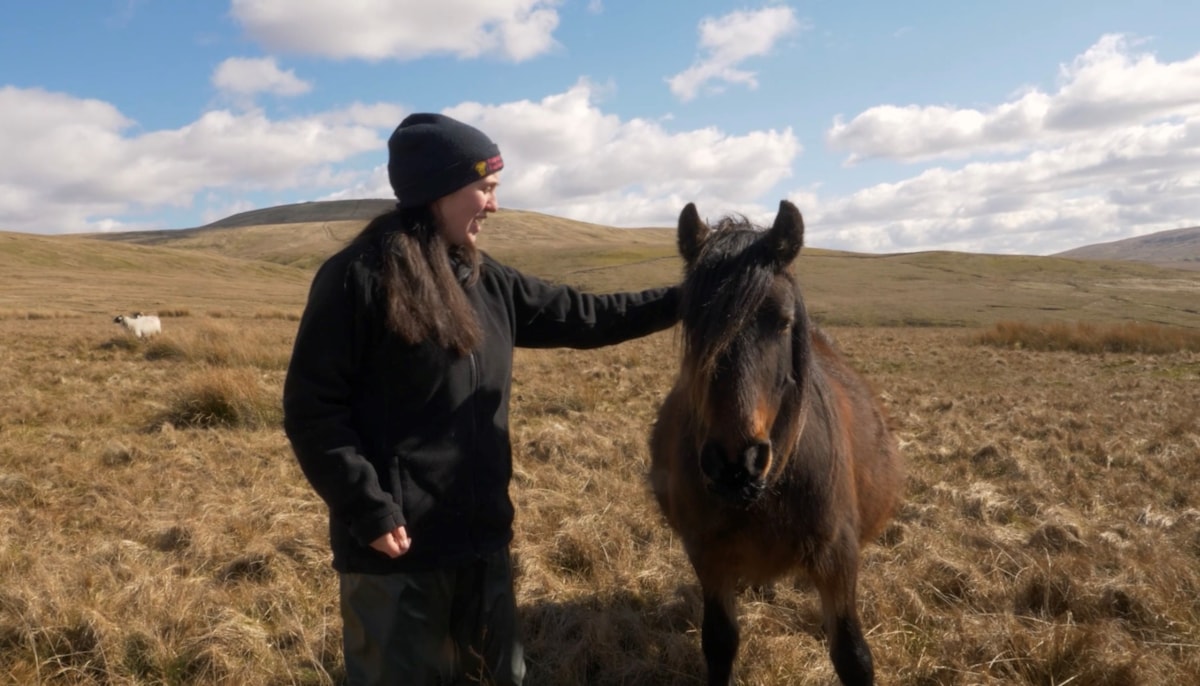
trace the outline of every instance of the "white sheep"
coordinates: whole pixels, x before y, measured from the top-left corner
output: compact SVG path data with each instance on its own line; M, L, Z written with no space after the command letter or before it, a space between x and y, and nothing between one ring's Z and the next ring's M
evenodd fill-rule
M147 338L155 335L161 333L161 322L159 317L154 315L145 315L139 312L130 317L126 317L123 315L119 315L114 318L114 323L121 324L130 332L140 338Z

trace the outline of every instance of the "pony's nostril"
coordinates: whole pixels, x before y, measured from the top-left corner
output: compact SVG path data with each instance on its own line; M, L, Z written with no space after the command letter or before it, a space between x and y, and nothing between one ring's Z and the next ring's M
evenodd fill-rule
M770 444L766 442L755 443L736 452L727 452L718 441L708 441L701 449L699 459L699 467L706 481L706 486L711 492L724 497L738 504L746 504L756 499L761 493L764 487L763 479L770 462Z
M746 448L743 453L743 464L746 472L755 477L760 477L766 470L769 464L771 448L769 442L758 442Z

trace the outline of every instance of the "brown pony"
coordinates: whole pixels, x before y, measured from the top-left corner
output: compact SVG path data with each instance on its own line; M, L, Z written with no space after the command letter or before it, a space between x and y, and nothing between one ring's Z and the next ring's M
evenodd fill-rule
M678 246L686 264L682 297L683 357L680 374L660 409L650 440L652 489L670 526L679 534L699 580L703 597L702 645L710 685L729 685L739 642L735 595L741 586L767 584L788 573L806 572L819 591L831 659L841 681L846 685L873 684L872 656L863 635L855 603L861 545L877 537L898 503L903 479L901 460L873 392L809 318L791 267L803 244L803 219L794 205L783 200L772 228L762 231L728 217L712 229L702 222L693 203L684 207L678 222Z

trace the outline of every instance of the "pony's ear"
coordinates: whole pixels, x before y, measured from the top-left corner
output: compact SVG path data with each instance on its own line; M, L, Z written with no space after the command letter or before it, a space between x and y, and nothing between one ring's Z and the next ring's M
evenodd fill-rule
M777 268L786 269L798 255L803 245L804 224L801 214L794 204L786 200L782 200L774 224L764 238L770 253L774 258Z
M678 222L677 240L679 252L687 264L691 265L697 258L704 243L710 233L710 229L701 219L694 203L688 203L681 212Z

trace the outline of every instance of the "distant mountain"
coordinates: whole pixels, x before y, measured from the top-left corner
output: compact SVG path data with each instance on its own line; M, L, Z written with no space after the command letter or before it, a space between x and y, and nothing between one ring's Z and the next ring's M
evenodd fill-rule
M265 208L241 213L195 228L88 234L88 238L149 246L202 250L244 259L262 260L290 266L313 268L357 235L370 219L394 207L395 200L364 199L360 200L306 202ZM556 259L569 263L590 261L588 254L592 248L617 250L628 248L636 250L652 249L675 259L675 229L668 228L623 229L582 222L524 210L501 209L488 219L479 244L485 250L502 260L519 259L528 254L557 254Z
M197 243L205 244L213 242L211 237L222 233L228 229L269 226L283 228L287 225L308 224L316 225L328 232L331 224L336 228L344 228L342 223L347 223L356 231L372 218L394 207L395 200L373 199L304 202L258 209L235 214L199 227L190 228L101 233L89 235L94 238L146 245L170 245L176 247L197 247ZM335 241L340 244L347 236Z
M360 220L366 221L395 207L396 201L385 199L356 199L350 200L302 202L253 210L236 214L206 225L199 228L226 228L308 222L322 222Z
M1200 226L1159 232L1121 240L1085 246L1059 253L1055 256L1075 259L1116 260L1144 262L1158 266L1183 269L1200 270Z

